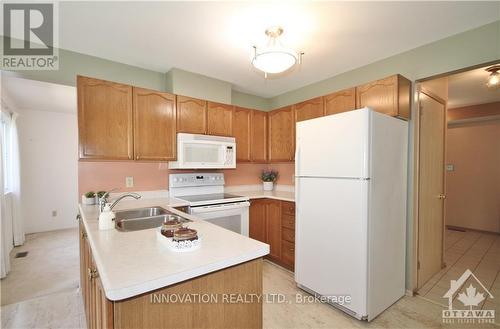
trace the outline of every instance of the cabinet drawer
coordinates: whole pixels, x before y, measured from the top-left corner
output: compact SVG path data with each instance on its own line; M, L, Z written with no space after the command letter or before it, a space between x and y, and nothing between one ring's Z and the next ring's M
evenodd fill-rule
M288 202L282 201L282 213L286 215L295 216L295 203L291 202Z
M285 264L293 266L294 264L295 250L295 244L287 241L282 241L282 260Z
M282 218L282 227L287 228L294 230L295 228L295 217L293 216L287 215L283 215Z
M283 227L282 230L282 239L293 243L294 241L295 243L295 231L292 229Z

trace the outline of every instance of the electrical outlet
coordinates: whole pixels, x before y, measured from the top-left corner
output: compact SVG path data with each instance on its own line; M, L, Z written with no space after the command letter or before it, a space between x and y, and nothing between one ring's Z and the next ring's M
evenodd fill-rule
M57 210L53 210L52 213L52 217L57 217Z
M134 186L134 183L133 176L127 176L125 180L126 187L129 188L130 188Z
M454 165L452 164L447 164L446 167L446 171L451 172L455 170L454 167Z

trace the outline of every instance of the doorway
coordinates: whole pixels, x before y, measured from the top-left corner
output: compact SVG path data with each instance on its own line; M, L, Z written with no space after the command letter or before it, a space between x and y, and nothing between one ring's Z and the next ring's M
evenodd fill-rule
M498 86L487 86L494 64L424 81L417 85L418 108L415 129L416 170L415 185L415 258L414 285L417 294L441 304L448 303L442 296L450 289L450 280L458 280L467 269L471 270L487 289L495 290L500 289L500 198L500 127L500 90Z

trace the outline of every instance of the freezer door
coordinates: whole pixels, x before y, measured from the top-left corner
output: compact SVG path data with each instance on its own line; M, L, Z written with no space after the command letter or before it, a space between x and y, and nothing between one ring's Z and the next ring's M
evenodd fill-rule
M296 176L321 177L347 177L364 178L369 177L369 126L371 111L367 108L299 122L296 127Z
M366 316L367 276L367 193L369 181L365 180L346 179L296 178L296 240L295 279L298 284L321 295L328 296L350 296L352 300L350 304L340 305L356 313L360 317Z

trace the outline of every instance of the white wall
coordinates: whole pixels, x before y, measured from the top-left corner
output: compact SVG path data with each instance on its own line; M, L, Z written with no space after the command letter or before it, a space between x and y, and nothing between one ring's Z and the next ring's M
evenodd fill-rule
M26 233L30 233L77 227L76 219L78 199L77 193L78 155L77 117L76 113L69 113L29 110L21 110L18 119L18 125L20 149L21 175L21 204ZM53 211L57 211L57 216L52 216Z

